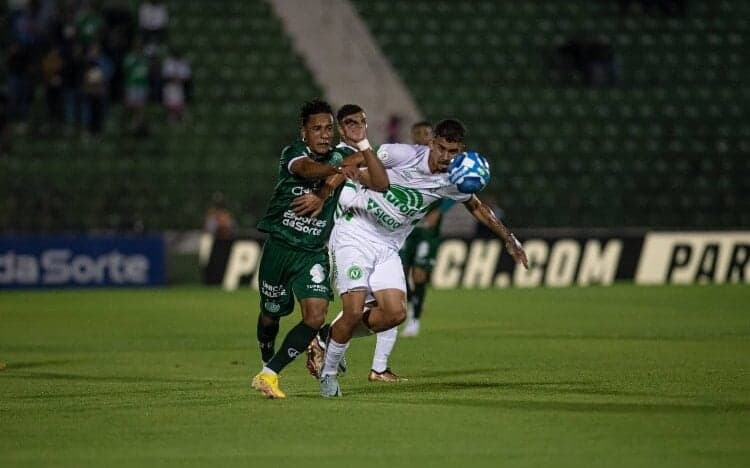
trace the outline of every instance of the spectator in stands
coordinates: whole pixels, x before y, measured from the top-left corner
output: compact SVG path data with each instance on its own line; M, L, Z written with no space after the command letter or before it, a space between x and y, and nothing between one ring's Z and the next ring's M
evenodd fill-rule
M0 90L0 157L7 155L10 151L11 148L10 133L8 122L8 106L9 100L4 90Z
M589 39L585 38L574 38L569 40L557 49L557 54L562 60L564 69L572 76L580 76L586 85L592 86L615 85L619 80L620 73L614 51L608 40L604 38Z
M101 50L100 44L93 44L89 49L87 56L87 62L83 75L82 92L83 96L82 105L82 118L85 129L92 134L100 133L105 120L110 80L112 76L113 66L111 61Z
M225 198L223 192L213 192L211 204L206 214L204 225L205 231L211 233L215 239L230 239L234 238L236 231L236 223L233 216L226 206Z
M63 70L65 64L60 49L56 47L52 47L44 56L41 63L42 76L45 88L45 98L49 114L52 119L59 122L63 120Z
M9 96L8 110L9 116L12 120L23 122L27 119L31 103L33 98L34 86L32 79L33 56L30 47L25 47L19 42L13 42L8 49L6 62L7 72L7 84Z
M145 121L145 107L148 97L148 77L149 65L148 60L143 52L143 47L140 39L138 39L133 50L127 55L124 61L125 87L125 104L130 114L130 129L135 135L144 136L149 132Z
M160 43L164 42L169 21L169 18L167 6L161 1L153 0L146 0L140 5L138 13L138 21L142 36L146 44L153 43Z
M102 16L99 11L90 0L83 0L77 14L75 19L77 38L84 47L88 47L101 41L105 24Z
M105 28L103 34L103 51L110 57L114 64L114 72L111 83L111 99L118 102L123 96L125 75L123 66L125 58L128 54L133 43L135 28L135 19L127 0L109 0L102 11L105 23Z
M168 114L168 118L170 122L179 122L183 119L186 109L186 89L192 77L190 64L178 50L172 49L162 65L162 79L164 84L162 92L163 102Z

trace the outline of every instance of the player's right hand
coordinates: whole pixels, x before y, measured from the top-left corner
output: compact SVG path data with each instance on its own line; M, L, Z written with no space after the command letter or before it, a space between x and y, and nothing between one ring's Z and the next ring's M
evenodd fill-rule
M312 193L307 193L297 197L291 202L291 206L294 212L297 216L302 216L317 217L322 210L324 200L317 195Z
M342 164L340 167L341 173L343 175L347 178L355 181L359 181L360 175L360 171L358 167L353 165Z

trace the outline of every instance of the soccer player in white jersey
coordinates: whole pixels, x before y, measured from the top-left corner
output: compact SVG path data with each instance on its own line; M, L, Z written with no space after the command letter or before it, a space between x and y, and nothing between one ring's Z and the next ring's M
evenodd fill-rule
M447 170L451 160L464 149L465 128L456 120L444 120L436 125L433 140L427 145L384 144L379 148L378 155L386 170L390 185L387 192L373 192L357 182L347 181L338 201L344 211L336 223L329 241L337 287L343 303L343 316L332 325L321 376L321 395L325 397L342 396L337 377L338 366L352 338L362 328L378 332L390 329L402 323L406 316L406 292L405 278L398 251L413 227L441 198L449 198L463 203L472 215L505 241L506 249L516 262L527 266L528 262L521 244L515 237L476 196L462 193L448 179ZM365 308L369 293L375 298L377 305L371 308Z
M341 142L334 148L345 156L359 151L357 145L367 138L367 121L365 112L360 106L353 104L346 104L339 109L336 116ZM387 330L381 331L376 334L376 342L368 380L372 382L396 382L402 379L390 370L388 360L397 340L398 328L394 327ZM324 350L330 328L330 325L324 325L319 331L318 335L321 339L314 338L307 350L307 368L314 377L319 378L323 365ZM369 294L366 302L369 307L374 304L374 298ZM347 369L342 360L339 371ZM337 209L337 222L341 222L340 215ZM432 127L429 127L431 137ZM305 212L300 210L297 214Z

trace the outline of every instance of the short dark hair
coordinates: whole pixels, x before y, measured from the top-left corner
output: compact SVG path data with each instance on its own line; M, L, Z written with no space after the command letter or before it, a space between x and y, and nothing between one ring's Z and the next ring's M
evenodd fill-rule
M339 109L336 116L338 123L342 122L344 118L350 115L365 111L361 107L355 104L346 104Z
M311 115L325 113L333 115L333 111L331 106L327 102L322 100L318 98L314 98L313 100L303 103L300 109L300 126L304 126L308 122Z
M466 130L464 125L456 119L446 119L441 121L435 126L434 133L434 137L441 137L450 142L463 143L465 138Z
M411 128L413 130L422 127L428 127L432 128L432 124L428 121L424 120L423 121L419 121L413 124Z

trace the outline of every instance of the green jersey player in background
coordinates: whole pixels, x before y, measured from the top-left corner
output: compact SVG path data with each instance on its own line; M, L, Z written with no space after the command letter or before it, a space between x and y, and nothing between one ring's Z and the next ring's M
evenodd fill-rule
M265 215L258 224L258 229L269 234L264 244L259 268L260 310L257 326L257 336L264 368L252 379L252 386L268 398L284 398L286 394L279 388L278 373L305 350L324 322L329 302L332 297L329 274L329 259L326 246L333 224L337 192L324 200L316 217L295 215L294 200L300 195L317 190L333 176L339 175L359 181L372 189L384 189L388 186L387 175L375 153L368 147L362 146L356 156L346 157L333 149L333 116L330 104L317 99L302 105L300 115L300 138L282 151L279 169L279 178ZM274 349L280 318L293 313L295 296L299 302L302 320L288 332L277 353ZM363 162L369 169L363 181L357 166Z

